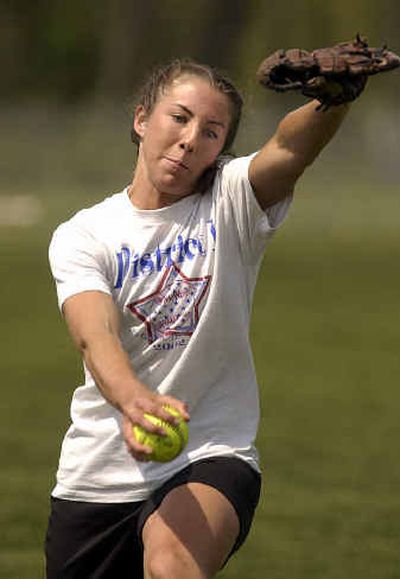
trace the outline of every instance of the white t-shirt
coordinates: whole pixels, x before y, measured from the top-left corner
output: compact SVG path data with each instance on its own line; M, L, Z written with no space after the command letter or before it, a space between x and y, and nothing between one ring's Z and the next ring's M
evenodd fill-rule
M189 442L182 454L173 461L165 464L136 462L127 451L121 432L121 414L105 400L86 367L84 384L75 390L71 407L72 423L63 442L54 496L66 499L99 502L122 502L142 500L172 475L190 462L212 456L238 456L258 471L258 457L254 444L259 418L258 390L249 339L249 325L253 292L266 243L283 219L290 204L291 196L263 212L257 203L248 178L249 156L228 161L218 172L211 190L203 194L194 194L162 209L141 211L133 206L125 190L88 209L82 210L55 231L50 247L50 263L56 283L60 308L68 297L86 290L97 290L110 294L122 315L121 339L136 373L149 388L163 395L168 394L187 402L191 416Z

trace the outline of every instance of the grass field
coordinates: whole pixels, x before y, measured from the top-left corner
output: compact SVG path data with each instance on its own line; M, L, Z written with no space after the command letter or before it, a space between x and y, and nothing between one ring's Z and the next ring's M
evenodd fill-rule
M323 182L316 175L304 184L286 225L269 248L257 289L252 334L262 397L263 420L259 434L259 447L266 475L262 501L249 541L220 575L225 579L400 579L400 470L399 309L400 270L399 199L396 187L378 188L372 181L359 188L331 188L326 174ZM42 202L43 216L37 225L0 227L2 297L1 304L2 368L3 390L0 408L1 457L0 486L0 515L2 534L0 553L0 578L5 579L35 579L43 576L42 547L48 504L61 438L68 422L69 400L74 385L80 378L80 366L59 316L47 264L47 246L52 228L76 208L95 200L94 188L79 186L64 188L57 184L51 188L28 190ZM310 195L307 190L325 188Z

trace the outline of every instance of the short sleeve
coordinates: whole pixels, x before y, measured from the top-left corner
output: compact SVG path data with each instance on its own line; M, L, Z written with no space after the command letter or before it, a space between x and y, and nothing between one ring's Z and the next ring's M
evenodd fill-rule
M282 200L264 210L260 206L257 200L248 176L250 162L256 153L248 156L234 159L226 163L221 170L220 185L222 196L228 198L232 209L241 240L252 250L262 250L266 243L283 223L287 214L292 201L293 195L288 195Z
M82 225L72 222L68 222L59 226L54 233L49 248L49 258L51 270L56 284L58 302L60 309L67 298L84 291L95 290L110 294L112 285L109 279L107 264L107 256L105 247L88 231Z

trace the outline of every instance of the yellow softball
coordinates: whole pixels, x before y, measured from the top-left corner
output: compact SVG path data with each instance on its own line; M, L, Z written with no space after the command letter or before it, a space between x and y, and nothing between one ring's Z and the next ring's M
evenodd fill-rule
M182 452L188 441L188 427L187 423L177 409L169 405L164 405L164 407L170 414L179 419L179 422L177 426L172 425L165 421L145 412L145 417L152 423L163 428L166 434L165 436L148 432L142 427L138 425L133 426L133 430L137 441L142 444L152 448L152 452L149 456L150 460L158 462L168 462L174 459Z

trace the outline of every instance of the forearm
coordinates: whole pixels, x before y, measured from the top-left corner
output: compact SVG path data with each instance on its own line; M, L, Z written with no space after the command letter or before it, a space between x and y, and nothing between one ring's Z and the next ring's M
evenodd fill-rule
M312 101L289 113L281 122L278 127L275 137L279 147L291 153L295 159L298 166L298 172L301 174L304 169L313 162L321 151L333 137L342 123L349 109L349 105L334 106L326 111L317 111L318 101Z
M106 400L122 413L122 430L128 448L134 458L141 460L147 455L144 448L133 435L132 425L139 425L151 432L163 433L162 427L147 421L146 414L152 414L173 424L176 420L165 408L166 404L173 405L188 421L189 415L184 403L170 396L162 396L153 391L137 377L128 355L124 349L120 337L120 316L110 295L95 291L88 291L73 296L66 301L63 308L64 313L72 339L80 352L99 389Z
M128 356L121 344L119 338L111 333L105 332L78 345L86 365L103 395L112 405L122 412L131 406L134 399L141 397L147 388L137 377L131 364Z
M65 302L63 309L72 339L80 352L101 393L108 402L121 412L121 429L128 450L136 460L147 460L151 449L140 443L136 438L132 426L137 425L150 432L162 435L164 431L162 425L147 421L146 415L151 414L174 425L178 419L165 409L166 405L173 406L181 413L185 420L189 420L186 404L170 396L162 396L152 390L138 378L120 339L120 321L119 314L111 297L100 292L88 291L73 296Z
M70 298L64 305L64 314L72 339L83 358L98 387L106 399L114 406L124 413L135 403L135 399L146 393L151 396L150 390L137 378L129 358L120 340L120 318L111 297L99 292L84 292Z
M274 135L254 158L249 166L249 178L259 202L263 209L275 203L293 191L297 181L304 171L315 159L324 147L336 133L348 111L348 105L344 105L332 107L326 111L317 111L318 101L312 101L286 115L280 123Z

